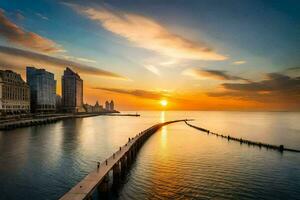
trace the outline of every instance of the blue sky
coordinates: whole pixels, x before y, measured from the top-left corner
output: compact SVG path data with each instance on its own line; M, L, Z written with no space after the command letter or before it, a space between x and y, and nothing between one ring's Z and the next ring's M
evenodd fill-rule
M297 0L292 1L226 0L228 1L206 0L158 0L148 1L144 0L76 1L37 1L5 0L0 2L0 6L7 21L14 24L26 32L31 32L53 42L61 51L53 52L50 56L75 62L84 65L82 69L84 77L88 79L86 86L90 88L86 101L93 101L106 95L119 95L132 96L138 99L145 100L144 95L136 95L135 90L156 93L165 98L176 95L181 94L183 99L188 100L197 94L200 99L205 95L211 98L221 98L214 96L216 92L220 94L227 90L228 95L222 96L222 105L230 107L231 103L226 104L225 98L236 98L240 100L264 102L256 96L245 100L245 95L231 94L232 89L227 88L226 83L231 82L235 84L250 84L250 82L260 82L274 78L267 74L276 73L287 76L292 79L299 77L300 11L300 4ZM45 54L34 47L13 40L3 33L0 37L0 45ZM85 65L126 77L128 81L93 76L84 73ZM295 108L296 102L278 102L270 108L278 109ZM128 100L123 108L134 108L132 100ZM92 87L101 87L100 94L94 95ZM147 32L156 34L156 28L164 34L150 36ZM63 69L57 69L55 73L58 79ZM194 107L201 108L197 102L193 102ZM267 91L255 91L260 95ZM277 91L276 95L282 94L285 92ZM28 65L37 63L29 61ZM294 96L298 100L298 92ZM242 79L231 78L238 76ZM118 27L125 28L118 31ZM261 109L267 106L261 105ZM174 48L179 51L173 52ZM43 67L47 68L46 62ZM17 65L13 62L11 66Z

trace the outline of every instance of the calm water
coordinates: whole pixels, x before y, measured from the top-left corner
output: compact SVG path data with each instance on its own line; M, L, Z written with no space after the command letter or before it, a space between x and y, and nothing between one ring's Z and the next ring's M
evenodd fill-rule
M288 147L300 149L300 113L272 112L189 112L142 112L142 117L114 117L102 116L90 118L67 120L52 124L0 132L0 199L57 199L66 192L88 173L95 168L97 161L102 161L126 142L128 138L156 123L173 119L192 118L196 119L192 124L198 125L216 132L274 144L283 144ZM139 152L137 157L116 197L120 199L261 199L300 199L300 154L286 152L282 154L275 151L251 147L204 134L181 123L166 126L149 138Z

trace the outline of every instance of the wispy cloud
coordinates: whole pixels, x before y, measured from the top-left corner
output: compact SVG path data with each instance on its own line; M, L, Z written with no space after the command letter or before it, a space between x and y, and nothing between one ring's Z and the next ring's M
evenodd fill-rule
M293 67L285 69L283 73L293 77L298 76L300 76L300 67Z
M126 80L126 78L122 76L112 72L107 71L94 67L63 59L33 52L10 47L0 46L0 68L12 69L13 68L20 69L20 67L26 67L26 65L32 65L53 68L64 68L69 66L75 70L80 73L91 75L101 76L111 78L123 79Z
M62 57L68 60L75 60L88 63L96 63L96 61L91 59L81 57L77 57L66 55L62 55Z
M160 75L160 73L157 67L156 67L152 65L144 65L145 68L151 72L157 75Z
M197 79L209 78L219 80L240 80L249 81L246 79L241 77L228 74L228 72L227 71L217 70L199 69L197 68L190 68L185 70L181 73L184 75L190 76Z
M20 10L17 10L16 14L16 18L19 20L24 20L25 18L25 16L23 14ZM3 10L3 12L4 12L4 11Z
M238 60L240 61L234 61L233 64L238 65L245 64L247 62L243 60Z
M67 4L80 13L92 20L99 22L105 29L122 37L125 38L138 46L147 49L152 50L161 54L176 58L202 60L214 60L218 61L227 59L227 56L218 53L204 43L192 41L179 35L175 34L168 30L165 26L160 24L152 19L140 15L116 11L103 7L85 7L73 4Z
M160 63L161 66L166 66L167 67L172 66L178 63L178 61L176 60L168 60L170 61L165 61Z
M45 53L51 53L64 51L60 46L53 41L43 37L35 33L27 31L23 29L14 23L12 22L7 18L6 18L3 10L1 11L0 9L0 35L10 42L21 46L27 48L37 51Z
M177 94L175 91L163 90L151 90L135 89L131 89L115 88L97 87L93 87L90 89L94 89L106 91L115 93L128 95L133 96L139 98L147 99L152 100L159 100L163 98L167 99L173 102L184 102L186 103L190 101L189 99L182 98L182 96Z
M143 90L137 89L133 90L117 88L112 88L98 87L94 87L91 89L97 89L115 93L131 95L137 97L149 99L158 100L162 98L163 97L165 97L170 96L168 95L170 94L165 91L157 91Z
M36 15L37 16L44 20L49 20L49 18L45 16L40 13L35 13Z
M252 100L257 101L265 103L272 103L291 104L298 105L298 108L300 108L300 77L293 78L279 73L270 73L266 75L266 79L261 81L256 82L240 83L222 83L223 91L217 92L212 92L208 93L209 96L220 97L239 98L237 99Z

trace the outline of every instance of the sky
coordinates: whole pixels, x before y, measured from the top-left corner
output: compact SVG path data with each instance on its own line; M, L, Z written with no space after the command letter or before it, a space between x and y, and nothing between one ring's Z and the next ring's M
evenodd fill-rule
M45 69L55 74L57 82L57 93L61 95L61 77L65 68L69 67L79 73L84 82L84 102L94 104L98 99L101 105L107 100L113 99L118 110L223 110L246 111L300 111L300 2L296 0L277 1L265 0L150 0L111 0L107 1L51 0L2 0L0 4L0 69L9 69L21 74L25 80L25 66L33 66ZM160 100L166 100L169 104L163 109L160 104Z

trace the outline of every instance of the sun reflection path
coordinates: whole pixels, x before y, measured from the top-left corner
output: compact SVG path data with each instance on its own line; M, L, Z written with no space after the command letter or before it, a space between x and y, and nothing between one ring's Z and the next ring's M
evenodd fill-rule
M161 133L161 148L164 150L166 148L167 142L168 136L167 138L168 134L168 131L166 126L164 126L163 128L162 126Z
M167 142L167 132L168 134L167 127L165 126L163 126L161 130L161 145L162 149L165 149ZM165 122L165 111L161 111L160 116L160 121L161 123Z
M161 123L165 122L165 111L161 111L160 116L160 121Z

